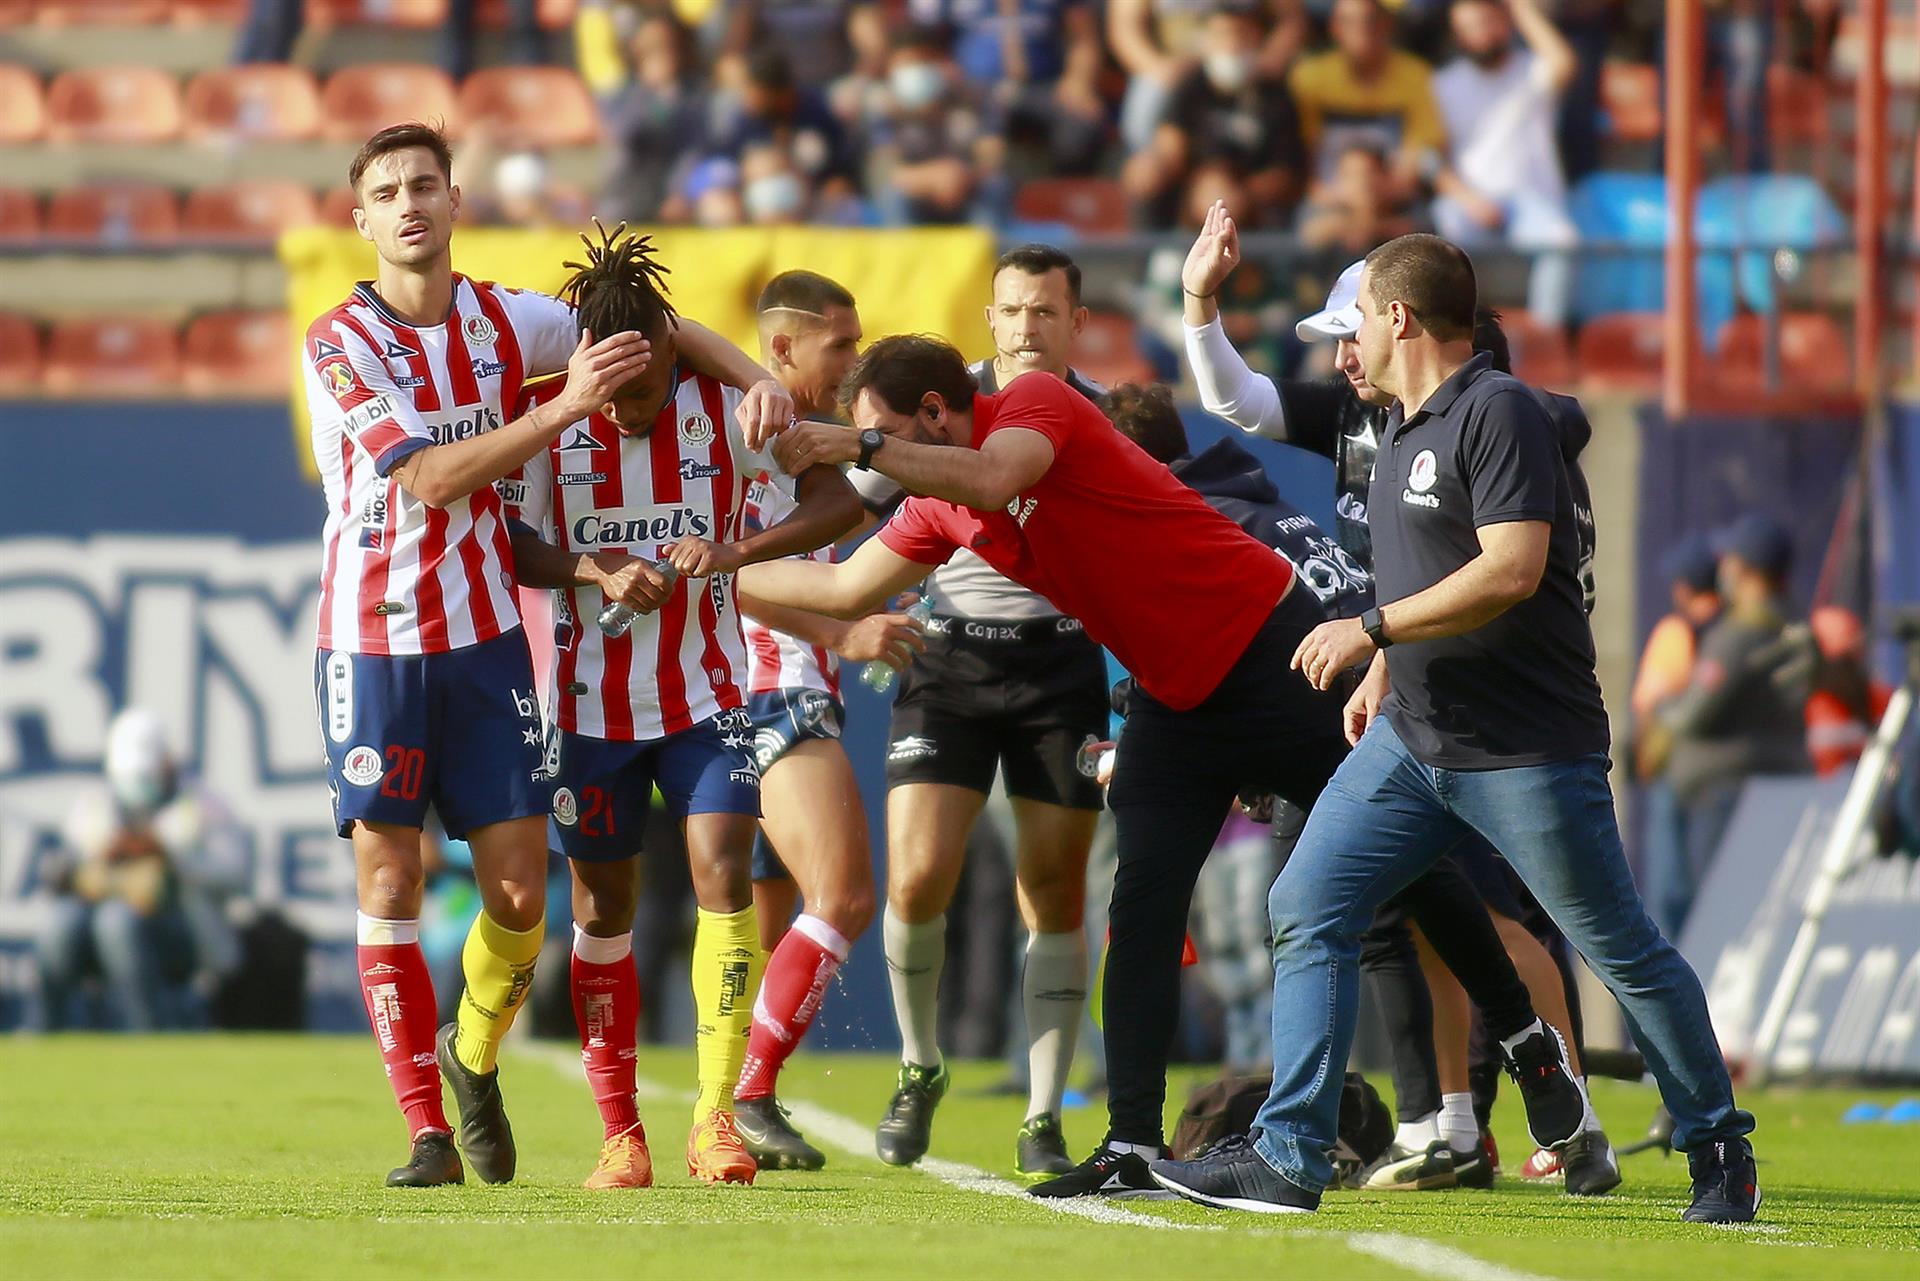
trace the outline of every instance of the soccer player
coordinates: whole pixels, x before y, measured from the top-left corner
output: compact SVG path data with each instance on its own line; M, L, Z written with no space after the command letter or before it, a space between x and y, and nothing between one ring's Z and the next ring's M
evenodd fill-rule
M512 547L524 582L558 589L549 768L554 780L552 839L572 862L575 927L572 978L586 1071L607 1132L588 1188L649 1187L653 1167L636 1107L634 1061L640 997L631 951L639 840L654 785L685 833L698 911L693 962L699 1092L686 1151L689 1173L707 1182L752 1182L757 1168L733 1122L732 1100L746 1050L762 953L748 876L761 788L742 683L747 667L732 577L744 564L822 547L859 522L859 500L834 467L795 469L796 503L786 518L762 532L742 535L745 481L772 465L732 424L738 393L676 363L677 323L648 240L619 230L593 244L566 289L584 329L640 333L650 342L655 359L525 465ZM627 631L608 636L595 621L610 602L639 611Z
M794 1129L775 1097L779 1070L802 1040L851 945L871 924L875 901L867 824L854 773L840 740L845 711L839 697L839 661L883 661L903 669L923 644L918 623L905 614L877 614L852 622L743 597L739 600L750 661L749 704L755 731L754 753L762 776L762 838L754 847L753 890L762 946L770 955L755 1005L747 1056L734 1100L735 1123L760 1168L820 1169L826 1157ZM797 270L779 274L763 288L757 307L762 359L806 418L832 418L840 381L857 356L861 329L854 298L844 287L819 274ZM770 529L792 512L793 500L774 473L763 472L750 480L746 522L751 529ZM832 545L808 554L812 559L832 561ZM803 897L806 911L795 920L796 900Z
M379 131L358 151L349 168L357 228L378 254L377 274L311 325L305 338L304 385L327 506L315 676L337 829L354 844L358 905L358 965L368 1014L414 1147L409 1162L388 1175L391 1185L428 1186L461 1181L465 1175L442 1112L440 1074L447 1074L461 1114L461 1148L486 1182L511 1179L516 1156L494 1069L496 1051L525 995L543 934L547 785L540 779L540 714L514 596L507 533L494 483L548 444L570 422L648 366L644 335L580 332L568 307L553 298L471 280L452 271L450 239L461 208L448 145L437 129L411 122ZM430 804L451 835L471 842L483 907L462 955L466 984L457 1022L434 1034L435 997L417 938L421 895L420 830ZM785 393L759 378L750 359L703 331L700 356L756 387L742 407L758 431L792 416ZM567 370L550 403L502 425L525 379Z
M934 610L927 652L906 672L894 704L888 758L888 883L882 938L903 1053L898 1086L876 1131L876 1151L888 1164L910 1165L928 1150L933 1113L951 1083L937 1039L938 991L945 958L946 917L973 830L999 771L1004 778L1015 824L1017 897L1029 934L1021 986L1028 1043L1028 1113L1015 1141L1015 1169L1027 1175L1054 1175L1072 1167L1059 1117L1086 996L1088 957L1083 925L1086 864L1102 803L1101 791L1076 763L1081 746L1104 739L1108 723L1107 673L1099 648L1076 621L1045 595L1011 579L964 547L927 579ZM1091 403L1104 393L1068 365L1071 344L1087 319L1078 264L1057 248L1033 243L1007 252L996 263L987 318L996 354L971 366L971 377L990 394L1036 372L1058 378ZM903 501L902 485L881 471L855 471L853 481L871 512L884 516Z

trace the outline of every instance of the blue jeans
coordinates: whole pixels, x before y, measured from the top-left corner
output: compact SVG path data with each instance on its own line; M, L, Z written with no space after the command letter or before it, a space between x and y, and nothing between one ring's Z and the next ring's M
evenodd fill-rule
M186 923L177 909L168 906L149 916L142 916L120 900L109 900L94 904L66 897L50 900L36 940L44 1028L51 1031L67 1028L74 1001L87 977L101 977L115 1027L142 1033L181 1023L177 989L192 973L194 951Z
M1359 936L1383 902L1446 852L1469 828L1480 831L1509 861L1618 1000L1676 1123L1675 1146L1684 1151L1701 1142L1744 1135L1753 1129L1752 1115L1737 1109L1699 979L1649 918L1632 882L1618 833L1604 754L1539 765L1480 771L1450 771L1427 766L1411 755L1385 718L1376 718L1359 745L1339 768L1314 807L1292 858L1271 889L1268 906L1274 931L1273 1088L1254 1125L1255 1146L1272 1166L1303 1189L1322 1190L1330 1181L1341 1085L1357 1017Z

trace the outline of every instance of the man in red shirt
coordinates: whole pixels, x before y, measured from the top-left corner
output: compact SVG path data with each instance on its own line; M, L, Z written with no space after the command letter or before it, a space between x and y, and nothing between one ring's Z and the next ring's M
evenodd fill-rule
M1166 1061L1178 1013L1179 963L1191 893L1224 814L1240 790L1258 787L1309 808L1346 751L1336 703L1288 668L1292 652L1322 616L1311 591L1295 589L1293 567L1212 508L1112 426L1098 408L1051 374L1029 373L998 394L981 395L959 352L936 338L898 335L873 344L845 378L840 392L856 430L805 422L785 431L775 451L788 468L845 463L880 471L914 494L874 537L840 565L782 561L743 569L740 588L755 597L848 618L866 613L965 547L1010 579L1045 595L1120 659L1137 682L1109 796L1120 839L1105 993L1110 1127L1105 1145L1074 1170L1032 1189L1039 1196L1153 1193L1146 1163L1161 1153Z

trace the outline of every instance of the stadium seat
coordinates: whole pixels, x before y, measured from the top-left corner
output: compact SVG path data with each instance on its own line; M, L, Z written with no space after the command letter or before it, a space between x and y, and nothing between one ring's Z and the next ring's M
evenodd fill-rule
M319 221L323 226L354 228L352 213L356 203L353 191L344 185L329 188L321 194L319 205Z
M1517 309L1502 312L1502 326L1508 338L1514 375L1534 386L1557 390L1573 387L1576 381L1568 342L1564 330L1558 326L1543 324L1525 310Z
M37 15L39 22L48 25L80 25L123 26L163 22L169 17L170 0L39 0Z
M249 0L172 0L172 16L175 23L182 25L209 24L238 24L246 18Z
M1075 343L1072 355L1073 365L1088 377L1109 387L1126 382L1153 382L1157 372L1139 348L1136 321L1120 313L1093 311Z
M41 379L41 343L36 326L26 317L0 312L0 394L16 394L37 389Z
M1014 215L1025 222L1064 224L1084 233L1125 233L1131 228L1131 203L1123 187L1116 180L1101 178L1050 178L1030 181L1020 187L1014 199Z
M37 141L43 136L47 125L45 97L39 78L28 68L0 64L0 143L9 144Z
M21 25L32 20L34 13L34 0L0 0L0 28Z
M536 0L536 20L541 27L551 30L570 29L579 8L578 0ZM510 22L510 6L507 0L480 0L479 21L482 25L497 29L507 27Z
M1635 312L1599 316L1586 323L1579 332L1576 347L1578 372L1584 386L1654 395L1660 390L1663 364L1663 318L1658 312Z
M335 72L325 85L321 102L321 134L329 140L358 143L387 125L409 120L446 121L450 124L455 120L457 95L451 78L433 66L400 63L372 63L347 67Z
M167 141L178 137L181 126L180 90L173 76L146 66L113 66L69 70L55 77L48 91L48 137L54 141L137 143Z
M304 69L290 66L261 64L224 68L200 73L188 83L184 98L185 132L190 139L235 138L251 141L285 141L310 139L317 134L320 116L319 88L313 76Z
M196 318L186 328L183 344L184 381L189 394L210 397L280 398L287 394L291 355L285 311L271 310L209 313Z
M1601 83L1602 105L1609 135L1619 141L1640 142L1657 140L1662 132L1661 86L1659 70L1651 64L1633 63L1610 59L1603 64Z
M34 192L22 188L0 187L0 241L19 242L38 238L42 228L40 204L38 197Z
M179 352L176 332L170 323L150 317L115 317L61 320L50 326L42 380L47 391L55 394L86 397L166 394L176 390L179 379Z
M448 0L308 0L309 20L318 25L369 25L420 28L440 27L448 18Z
M151 183L103 183L60 189L49 198L45 226L47 236L117 245L171 241L179 234L180 222L178 199L170 188Z
M271 243L283 230L316 224L320 217L317 201L309 188L293 180L259 179L193 190L187 197L182 223L184 235L193 239Z
M502 148L563 146L592 143L600 137L598 119L592 99L575 72L555 67L503 67L478 70L467 79L460 94L459 113L468 128L484 124Z
M1818 76L1783 63L1774 63L1767 68L1768 122L1773 142L1815 141L1829 136L1831 131L1829 94L1826 83Z
M1851 382L1851 355L1846 331L1825 312L1785 312L1779 316L1779 374L1781 386L1804 390L1846 386ZM1747 312L1731 319L1721 330L1718 365L1723 376L1761 385L1764 370L1767 317Z

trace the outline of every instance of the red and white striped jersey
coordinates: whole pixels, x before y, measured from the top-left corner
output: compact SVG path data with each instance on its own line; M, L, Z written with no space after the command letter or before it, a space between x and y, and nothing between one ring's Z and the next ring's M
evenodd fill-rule
M685 372L647 435L630 438L599 414L568 427L553 444L502 485L507 513L566 551L616 550L657 560L677 541L692 536L725 543L741 537L746 478L769 470L784 478L769 453L749 451L733 416L743 394L706 376ZM664 607L638 617L621 637L606 637L596 624L606 598L594 587L574 587L555 592L555 648L550 713L561 730L616 741L652 741L744 704L747 659L731 574L702 580L681 580ZM542 400L551 390L542 386L533 396Z
M770 627L742 613L742 628L751 661L749 692L756 694L792 688L819 689L837 698L839 694L839 658L833 652ZM797 504L790 488L781 486L775 473L762 472L749 483L746 500L746 522L750 530L766 529L787 518ZM830 563L838 558L835 545L830 545L795 558Z
M436 511L403 489L390 473L409 454L430 445L464 439L501 427L527 379L564 369L578 338L572 310L555 298L455 276L453 307L445 324L411 327L391 312L366 281L308 328L302 366L315 454L327 503L317 645L324 650L386 656L445 652L485 641L519 626L509 541L498 492L491 484Z

